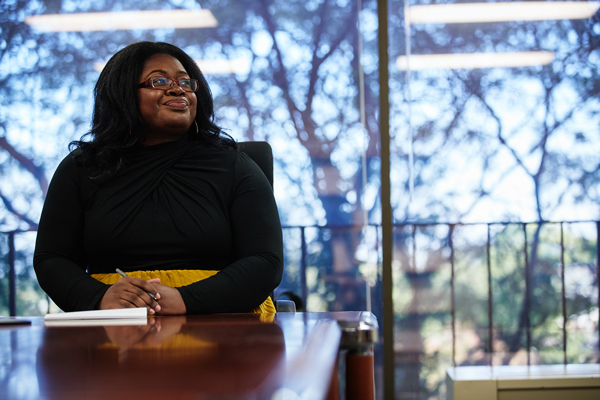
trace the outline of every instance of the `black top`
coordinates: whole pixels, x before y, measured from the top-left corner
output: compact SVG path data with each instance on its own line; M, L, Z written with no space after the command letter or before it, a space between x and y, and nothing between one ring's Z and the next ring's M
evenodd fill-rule
M147 147L139 146L126 154L123 167L110 181L100 184L88 177L84 168L78 165L71 154L61 162L51 182L40 220L34 259L34 266L40 285L61 309L68 311L95 309L109 286L94 280L89 273L114 273L117 267L124 271L188 269L221 270L217 274L205 280L178 288L189 314L224 312L247 312L259 306L280 282L283 268L283 251L280 221L270 185L259 167L245 154L234 150L212 149L184 138L177 141Z

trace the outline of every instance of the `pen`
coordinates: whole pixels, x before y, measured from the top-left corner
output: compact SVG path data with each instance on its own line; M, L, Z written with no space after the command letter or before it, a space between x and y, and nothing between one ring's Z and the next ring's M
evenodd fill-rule
M123 277L127 277L128 275L118 268L116 268L116 272L120 274ZM146 292L154 301L158 301L154 295L150 292Z

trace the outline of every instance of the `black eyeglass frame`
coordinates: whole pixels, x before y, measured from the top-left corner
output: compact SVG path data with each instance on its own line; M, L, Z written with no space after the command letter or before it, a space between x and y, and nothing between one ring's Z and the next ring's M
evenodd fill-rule
M168 90L173 87L175 83L186 92L197 92L199 89L199 84L198 80L190 78L185 78L177 80L174 80L167 77L161 76L156 76L151 78L139 84L138 88L148 88L158 90ZM160 88L153 85L152 81L158 78L162 78L167 80L171 85L167 88ZM181 86L181 81L186 81L195 82L196 90L188 90Z

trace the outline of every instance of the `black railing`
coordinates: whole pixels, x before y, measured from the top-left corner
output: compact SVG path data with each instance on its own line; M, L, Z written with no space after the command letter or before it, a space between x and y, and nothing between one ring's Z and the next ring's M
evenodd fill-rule
M15 255L15 234L19 232L12 231L14 232L8 232L8 262L9 270L8 268L9 294L9 310L10 316L16 316L16 284Z
M395 224L394 227L406 228L411 226L412 242L412 264L416 266L416 243L415 236L417 227L448 226L448 245L450 252L450 265L451 271L450 276L452 348L452 364L456 367L456 340L457 336L456 323L455 262L455 251L453 237L455 227L459 225L465 226L470 225L487 225L486 253L487 263L487 281L488 285L487 296L488 320L487 328L488 332L487 351L490 366L492 361L493 347L493 318L494 314L491 257L492 237L489 228L494 225L521 225L523 234L523 242L524 272L523 277L525 285L524 311L527 360L527 365L531 365L531 296L532 290L530 257L529 259L527 225L560 224L560 268L561 290L561 314L563 319L562 330L562 341L563 363L567 365L567 308L565 278L565 259L564 224L594 223L596 227L596 276L598 295L597 304L600 321L600 221L544 221L539 222L509 223L511 222L459 224L422 223L400 224ZM600 352L600 329L599 327L598 340L599 350Z
M418 228L437 226L448 226L448 238L447 242L450 253L450 275L452 347L452 363L456 366L456 325L455 260L455 247L453 237L456 226L477 225L487 225L487 237L485 246L487 259L487 302L488 320L487 329L488 336L486 346L490 356L493 352L493 321L494 309L491 259L492 237L490 228L494 225L521 225L523 234L524 280L525 286L523 315L526 338L527 364L531 363L530 355L531 347L531 275L527 231L527 225L560 224L560 257L561 303L563 323L562 328L562 340L563 362L567 364L567 306L565 280L565 257L564 224L591 223L596 224L596 271L598 290L599 320L600 313L600 221L577 221L545 222L513 223L461 224L433 223L412 223L394 224L395 229L409 229L412 237L411 260L412 264L416 266L416 243L415 236ZM337 230L341 229L361 231L362 226L285 226L283 230L300 230L300 243L299 277L301 296L305 305L310 291L307 285L306 274L308 263L308 248L306 229ZM11 316L17 315L17 278L15 266L16 256L15 239L16 235L32 231L8 231L3 233L7 239L8 251L5 255L8 268L8 309ZM377 225L369 226L378 230ZM492 357L488 357L491 363ZM600 342L600 331L598 341Z

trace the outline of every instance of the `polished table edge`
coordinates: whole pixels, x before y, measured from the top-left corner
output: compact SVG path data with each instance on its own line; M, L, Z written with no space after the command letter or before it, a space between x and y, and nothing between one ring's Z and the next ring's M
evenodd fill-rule
M283 386L303 399L312 399L325 398L336 369L337 359L341 338L341 330L335 321L329 320L319 320L307 338L301 353L290 361L286 369L285 382Z
M344 341L348 343L348 338L363 340L368 339L370 346L377 340L377 321L371 312L352 311L350 312L311 312L277 313L263 321L255 314L217 314L191 315L185 316L187 324L251 324L272 322L283 327L289 320L300 326L310 325L309 333L303 340L301 351L286 362L280 389L295 392L302 398L324 398L331 383L338 360L338 353ZM35 317L18 317L31 321L31 325L19 325L0 327L0 331L5 330L36 329L55 329L45 325L43 316ZM371 336L356 335L356 332L369 331ZM149 317L166 319L171 317ZM360 346L364 343L355 343Z

